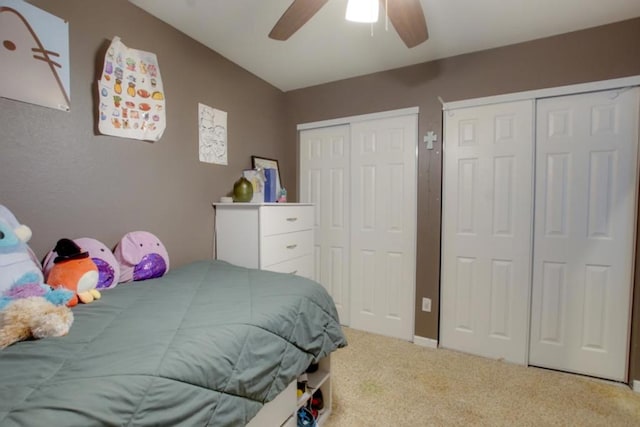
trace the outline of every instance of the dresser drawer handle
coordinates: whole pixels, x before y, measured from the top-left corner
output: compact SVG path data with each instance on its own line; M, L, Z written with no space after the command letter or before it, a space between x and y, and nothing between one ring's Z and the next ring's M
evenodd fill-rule
M298 220L298 218L296 217L290 217L286 218L286 221L290 222L294 222Z
M289 249L294 249L299 245L295 244L290 244L292 245L287 245L286 248Z

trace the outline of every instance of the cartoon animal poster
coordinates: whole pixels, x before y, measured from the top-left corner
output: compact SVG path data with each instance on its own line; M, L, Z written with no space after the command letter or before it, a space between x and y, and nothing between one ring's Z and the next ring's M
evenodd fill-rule
M155 141L160 139L166 127L165 104L165 97L158 62L155 54L135 49L128 48L118 37L114 37L106 53L101 77L98 82L99 98L99 130L102 134L142 140Z
M21 0L0 0L0 73L0 96L7 98L65 111L70 110L70 78L68 22Z
M227 165L227 112L216 109L200 103L198 104L199 130L199 160L202 162Z

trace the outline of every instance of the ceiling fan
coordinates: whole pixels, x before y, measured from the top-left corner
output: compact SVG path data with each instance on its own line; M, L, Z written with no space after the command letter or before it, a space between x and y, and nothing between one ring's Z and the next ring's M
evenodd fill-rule
M408 48L415 47L428 39L428 33L424 14L420 0L379 0L386 9L386 14L401 38ZM269 34L270 38L283 41L288 39L308 21L326 4L328 0L294 0L275 25Z

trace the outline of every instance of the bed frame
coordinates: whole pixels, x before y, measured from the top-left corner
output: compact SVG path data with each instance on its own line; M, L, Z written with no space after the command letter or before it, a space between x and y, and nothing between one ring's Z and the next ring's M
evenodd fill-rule
M297 386L296 381L292 381L276 398L265 405L258 413L247 425L247 427L262 427L266 426L297 427L297 411L306 404L313 394L309 392L298 398L297 395ZM310 389L313 390L320 388L322 391L325 409L319 417L318 422L318 426L325 423L331 412L332 399L331 376L331 355L329 355L319 361L319 369L314 373L308 375L308 384Z

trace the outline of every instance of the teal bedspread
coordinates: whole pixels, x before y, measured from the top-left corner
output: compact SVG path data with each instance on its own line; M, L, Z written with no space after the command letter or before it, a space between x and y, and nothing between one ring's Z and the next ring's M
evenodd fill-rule
M20 342L0 352L0 426L221 426L244 426L266 402L270 401L313 362L346 344L332 299L320 284L296 276L242 268L220 261L201 261L173 270L162 278L122 285L103 292L102 300L73 308L75 321L67 337Z

